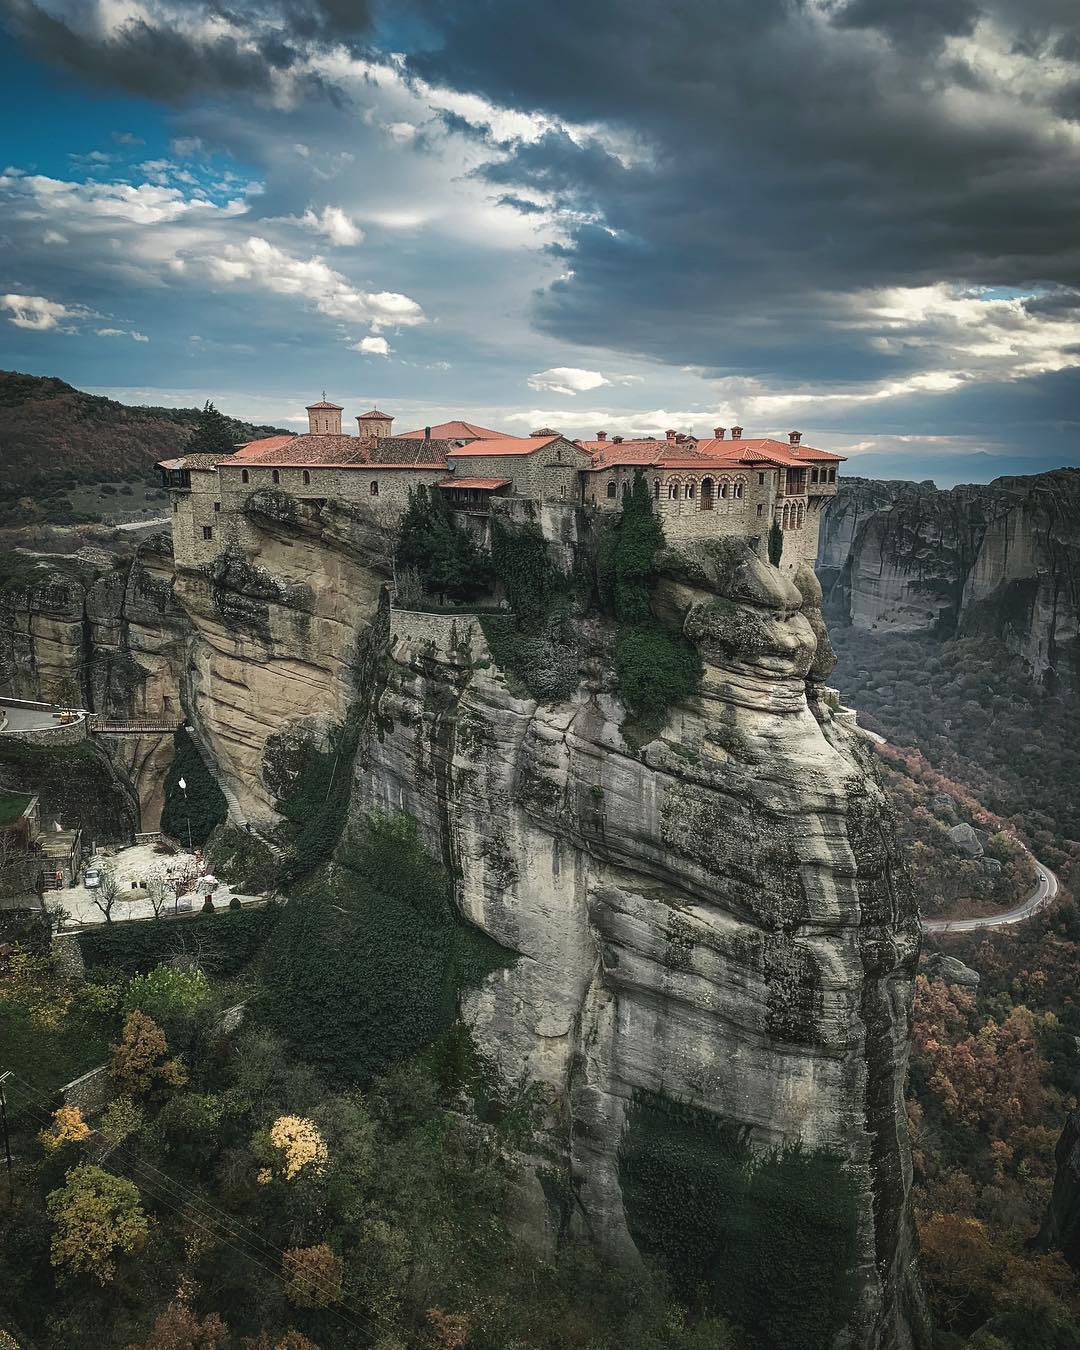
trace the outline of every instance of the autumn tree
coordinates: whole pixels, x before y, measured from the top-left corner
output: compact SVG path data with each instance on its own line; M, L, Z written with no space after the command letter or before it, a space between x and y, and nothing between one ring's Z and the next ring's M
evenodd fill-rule
M317 1126L312 1121L302 1117L286 1115L275 1120L269 1131L256 1136L253 1146L258 1156L271 1158L271 1165L262 1169L257 1178L264 1185L276 1174L290 1181L308 1166L316 1172L322 1172L328 1157L326 1145Z
M137 1188L129 1181L93 1165L84 1165L68 1171L64 1186L48 1195L46 1206L54 1227L50 1251L51 1264L70 1273L88 1275L103 1285L113 1280L117 1273L117 1258L138 1253L145 1243L148 1227Z
M91 1130L83 1118L81 1110L77 1107L62 1106L55 1111L52 1125L38 1135L43 1146L50 1151L56 1151L66 1144L82 1142L92 1134Z
M143 1346L143 1350L218 1350L228 1338L228 1328L215 1312L199 1319L184 1299L175 1299L157 1318L152 1331Z
M303 1308L325 1307L340 1300L344 1270L341 1260L326 1243L313 1246L287 1249L283 1254L282 1273L286 1296L295 1306Z
M156 1090L182 1086L187 1080L186 1072L179 1060L167 1058L168 1049L165 1035L161 1027L143 1012L135 1010L125 1020L120 1044L111 1047L110 1073L114 1083L120 1091L133 1098L146 1096Z
M1002 1261L991 1240L985 1225L979 1220L951 1214L932 1214L919 1225L921 1261L920 1268L937 1320L948 1329L961 1322L967 1325L976 1325L984 1319L989 1308L995 1283L1000 1273Z

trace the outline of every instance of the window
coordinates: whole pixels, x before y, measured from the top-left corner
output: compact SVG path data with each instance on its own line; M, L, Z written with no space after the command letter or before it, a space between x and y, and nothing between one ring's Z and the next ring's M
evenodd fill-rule
M607 485L607 499L614 499L617 494L617 489L615 481L610 481Z
M170 696L166 695L163 698L163 712L169 712L172 710L172 700Z
M818 483L819 479L819 470L815 468L811 470L811 483Z
M379 487L378 480L371 480L369 488L369 495L376 498L379 494Z
M718 494L721 499L726 499L728 495L728 484L725 482L720 485Z
M213 530L211 526L202 526L202 536L204 540L211 540L213 536Z
M759 472L758 477L758 482L759 486L763 486L765 483L765 476L764 472Z
M669 487L669 500L677 500L679 489L677 483L672 483Z
M178 501L174 499L173 504L173 509L174 513L178 513Z
M710 478L705 478L702 482L702 493L699 507L703 510L712 510L714 505L714 481Z
M687 499L692 500L694 499L695 491L695 485L692 483L686 487L686 494Z
M249 481L249 473L247 469L242 469L241 479L242 483L247 484Z
M304 470L302 474L302 483L306 486L310 484L310 474L308 470Z
M275 468L272 472L272 481L275 485L280 483L280 472Z
M757 508L757 516L760 517L763 515L763 505L758 503Z
M733 487L733 496L737 499L741 499L743 495L743 483L736 483Z
M829 474L828 479L829 483L836 483L836 468L829 469Z
M561 497L566 498L566 488L565 484L560 486L560 493Z
M221 502L213 502L213 510L216 512L220 512L221 506Z
M653 482L653 492L654 500L659 501L661 492L661 484L659 478Z

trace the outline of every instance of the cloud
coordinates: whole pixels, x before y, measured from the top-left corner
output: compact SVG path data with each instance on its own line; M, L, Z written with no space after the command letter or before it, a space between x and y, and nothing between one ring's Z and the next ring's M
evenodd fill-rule
M426 322L421 306L409 297L394 292L369 292L358 290L340 273L331 268L321 257L300 258L260 237L250 236L241 244L228 244L221 256L208 259L207 266L215 280L228 284L243 282L283 295L294 296L309 303L321 313L330 317L370 322L374 326L409 326Z
M78 311L69 308L63 304L38 295L7 294L0 298L0 307L8 311L11 316L9 322L20 328L38 332L51 330L77 317Z
M569 367L556 367L528 376L528 384L533 390L567 394L571 395L607 385L611 382L599 372Z
M390 354L390 348L386 339L380 336L369 336L352 345L351 349L366 355L374 355L386 357Z
M310 232L323 235L336 245L347 246L359 244L364 238L363 232L340 207L326 206L321 213L316 213L311 207L307 208L298 222L302 227Z
M111 134L111 138L114 143L121 145L135 147L144 145L145 141L133 133L126 131L121 132L113 131Z
M94 330L97 336L102 337L121 337L126 335L125 330L114 328L107 327Z

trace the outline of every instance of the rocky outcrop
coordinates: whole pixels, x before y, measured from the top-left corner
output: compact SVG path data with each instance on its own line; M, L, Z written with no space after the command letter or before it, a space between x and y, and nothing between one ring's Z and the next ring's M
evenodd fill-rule
M269 826L278 820L274 807L281 786L277 750L282 730L305 725L312 717L339 722L356 694L352 669L361 641L377 610L381 591L390 574L391 549L384 528L363 507L331 502L300 501L274 490L261 490L248 496L244 513L242 546L233 540L211 564L177 572L176 593L192 625L183 688L184 706L197 726L215 772L234 792L243 817Z
M1041 1249L1059 1249L1074 1270L1080 1270L1080 1111L1073 1111L1068 1116L1056 1148L1056 1170L1053 1190L1046 1219L1038 1236L1037 1244Z
M811 572L788 581L738 541L669 553L655 605L695 642L706 666L701 696L673 710L662 733L637 751L622 736L623 713L610 677L612 633L599 620L583 624L584 675L572 699L546 707L514 691L491 661L478 629L461 626L452 644L408 625L395 627L355 772L353 819L374 808L405 810L418 820L430 846L460 880L459 902L464 915L520 958L467 997L466 1015L480 1048L509 1079L543 1083L548 1103L544 1164L566 1205L561 1219L615 1256L635 1257L620 1175L620 1147L633 1101L648 1093L701 1109L751 1133L760 1146L793 1143L837 1153L855 1176L859 1193L858 1298L847 1344L870 1347L921 1345L926 1335L914 1279L907 1204L910 1169L902 1101L918 923L885 800L859 736L834 719L820 692L831 661L819 655L820 591Z
M174 719L182 711L179 685L190 626L174 595L171 540L164 534L142 541L133 558L88 560L67 557L36 568L34 583L9 590L0 598L0 689L8 696L76 704L117 720L161 715ZM172 756L172 735L95 737L97 747L109 754L121 778L130 786L139 803L137 828L156 830L160 820L163 780Z
M943 492L930 483L880 483L859 479L846 480L824 513L819 560L830 615L863 628L887 632L988 633L998 637L1028 662L1037 680L1052 678L1074 683L1080 670L1080 529L1076 526L1080 497L1080 472L1067 469L1032 477L1002 477L987 485L964 485Z

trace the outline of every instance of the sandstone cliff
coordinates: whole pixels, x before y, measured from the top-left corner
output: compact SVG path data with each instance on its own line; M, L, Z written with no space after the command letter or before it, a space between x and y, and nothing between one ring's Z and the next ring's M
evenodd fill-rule
M702 696L674 711L662 735L635 752L619 732L623 715L610 679L610 633L597 623L584 635L589 655L583 681L570 701L545 708L514 690L489 658L479 630L469 621L394 616L389 664L356 769L353 817L372 808L404 809L419 820L431 847L459 875L462 913L520 958L469 997L465 1012L480 1046L508 1078L537 1080L548 1087L549 1164L564 1171L569 1188L565 1221L620 1257L634 1254L619 1170L630 1106L646 1093L701 1108L749 1132L760 1145L794 1143L837 1152L859 1180L859 1301L850 1325L853 1346L906 1346L921 1342L923 1327L914 1281L906 1199L910 1173L902 1099L918 926L887 808L862 742L833 718L820 693L831 663L819 614L820 590L808 571L791 583L734 541L728 548L669 554L656 605L681 621L707 664Z
M993 633L1027 661L1037 679L1056 678L1073 684L1080 669L1080 532L1076 524L1080 495L1080 471L1063 470L1035 476L999 478L989 485L963 485L943 492L930 483L881 483L860 479L847 479L826 509L818 561L829 615L859 627L896 632Z
M165 711L172 718L180 715L179 683L190 626L173 595L172 547L167 536L157 535L139 545L132 560L87 560L66 558L34 568L32 583L6 589L0 596L0 692L14 698L75 703L113 718L143 717ZM130 784L137 798L139 820L131 822L133 828L157 829L162 803L162 782L172 755L172 735L96 737L95 744L110 755L123 782Z

